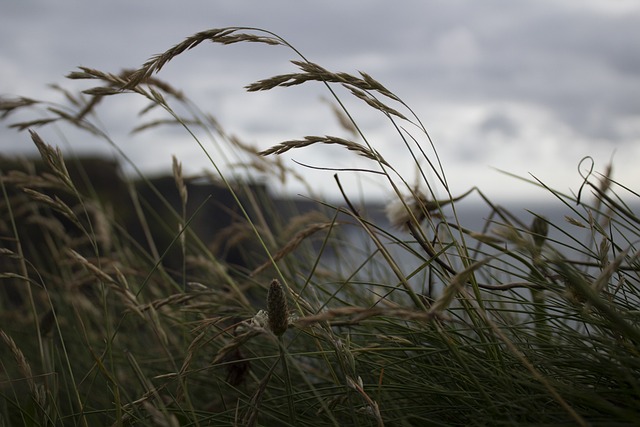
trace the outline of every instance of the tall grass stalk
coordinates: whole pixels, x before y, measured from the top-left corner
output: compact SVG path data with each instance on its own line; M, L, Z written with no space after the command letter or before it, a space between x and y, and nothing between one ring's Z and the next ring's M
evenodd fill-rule
M0 159L0 425L361 425L635 425L640 417L640 304L638 190L615 181L611 164L599 175L592 159L577 160L583 184L568 195L538 180L505 173L505 179L520 179L549 192L549 203L565 210L564 218L546 217L530 205L528 218L500 206L471 184L464 194L452 194L435 143L417 114L396 94L367 73L334 72L312 62L276 33L253 28L230 27L199 32L145 62L141 68L114 73L83 67L67 76L92 86L79 93L54 86L67 99L63 105L28 98L0 99L0 116L14 128L28 131L41 159ZM157 75L167 63L205 42L223 45L250 43L288 49L295 56L290 73L268 77L245 86L250 93L314 84L324 89L345 135L293 136L264 150L228 133L218 121ZM172 164L171 189L144 173L98 123L102 106L121 96L137 96L148 104L131 123L134 133L163 131L165 125L176 126L209 161L212 173L188 177L177 157L166 160ZM131 177L111 176L107 186L94 176L98 168L55 147L46 131L53 125L62 132L76 127L99 144L107 144L134 172ZM360 162L355 168L320 167L341 197L329 201L314 193L303 177L304 166L286 161L292 152L329 145ZM397 166L349 109L363 103L373 115L385 119L418 172L418 182L410 184L405 163ZM305 200L278 200L251 181L252 175L299 182L308 189ZM390 197L383 204L341 186L346 174L381 177ZM485 209L486 221L479 229L459 221L463 206L470 198ZM208 217L216 208L230 219L212 238L205 231L221 218ZM206 177L212 194L199 198L193 188ZM388 220L374 211L386 206ZM230 200L220 208L218 197Z

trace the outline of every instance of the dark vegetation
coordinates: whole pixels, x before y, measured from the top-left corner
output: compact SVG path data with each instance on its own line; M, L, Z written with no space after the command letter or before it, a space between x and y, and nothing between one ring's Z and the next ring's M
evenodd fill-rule
M640 281L638 257L640 222L632 206L638 191L614 180L610 167L601 173L586 169L582 186L567 195L530 178L529 183L547 189L551 201L568 209L568 216L554 223L533 210L528 224L486 198L471 182L466 195L451 195L435 146L419 119L401 99L368 74L335 73L308 61L279 36L256 29L226 28L198 33L134 70L112 74L84 67L68 76L92 85L81 94L66 92L65 106L23 98L0 100L0 112L6 120L18 111L34 112L34 118L9 124L29 132L42 158L37 161L4 159L0 168L0 425L272 425L276 426L361 425L637 425L640 414ZM288 47L298 56L295 71L246 86L251 91L317 83L332 97L349 137L311 136L286 141L262 152L227 134L213 118L194 107L183 94L154 76L167 62L205 41L221 44L254 43ZM121 177L116 162L67 158L39 135L50 125L78 127L90 137L119 149L94 123L100 106L123 93L135 93L150 104L141 115L152 109L163 111L168 122L187 132L211 162L212 178L184 177L179 159L175 159L171 178ZM202 128L220 148L240 155L229 162L275 177L299 178L299 174L279 161L279 155L311 145L330 145L366 159L371 166L356 173L383 175L394 197L387 207L394 229L382 225L362 206L357 205L339 183L343 170L327 172L343 196L342 204L318 201L303 204L273 199L264 186L230 179L197 135ZM398 144L414 162L422 180L412 186L351 117L347 100L364 103L398 131ZM458 222L457 205L472 196L492 211L481 229L468 229ZM141 123L146 129L163 132L151 123Z

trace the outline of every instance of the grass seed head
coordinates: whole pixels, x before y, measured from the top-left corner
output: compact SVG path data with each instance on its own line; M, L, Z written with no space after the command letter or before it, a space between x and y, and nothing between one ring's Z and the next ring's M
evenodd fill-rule
M427 197L423 194L416 191L415 193L394 201L387 206L385 211L387 218L392 226L398 229L406 229L408 224L411 223L420 224L427 216L427 209L429 209Z
M269 327L276 336L281 336L288 329L288 309L285 292L282 286L278 280L274 279L271 283L268 291L267 304Z
M545 218L536 216L533 220L531 227L532 234L534 243L537 248L540 249L544 243L547 237L549 229L548 224Z

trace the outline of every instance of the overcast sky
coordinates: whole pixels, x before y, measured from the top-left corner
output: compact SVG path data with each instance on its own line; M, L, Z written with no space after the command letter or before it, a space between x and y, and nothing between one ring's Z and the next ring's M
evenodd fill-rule
M640 149L640 2L634 0L404 1L373 0L325 1L200 1L114 0L96 3L84 0L25 0L0 2L0 96L19 95L48 100L61 100L46 84L57 83L67 88L88 88L90 83L67 81L63 76L80 65L111 72L139 66L148 58L201 30L230 26L261 27L284 37L310 60L334 71L366 71L410 105L430 132L454 194L478 185L493 198L536 198L542 193L495 171L494 167L527 177L531 173L559 191L577 191L580 181L577 169L581 157L592 156L600 172L613 157L614 178L637 190ZM246 93L242 88L253 81L297 70L289 61L298 57L285 47L204 44L172 61L159 75L218 119L227 131L262 149L284 140L313 135L349 136L338 124L324 98L330 96L321 85L279 89L266 93ZM145 104L129 97L119 101L116 96L100 105L103 123L113 140L145 171L169 170L173 153L183 162L186 171L196 173L208 165L200 149L185 132L167 128L133 136L128 133L138 123L135 114ZM349 100L348 104L372 145L412 182L416 170L397 133L380 113L360 107L361 101ZM319 167L368 167L352 153L326 146L286 153L283 157ZM105 143L88 142L73 132L65 139L54 131L43 131L48 142L74 152L112 152ZM390 193L384 186L354 173L340 174L351 190L377 196ZM5 154L32 150L27 135L1 129L0 143ZM330 195L336 191L331 172L311 171L292 163L316 188ZM295 185L289 191L305 192Z

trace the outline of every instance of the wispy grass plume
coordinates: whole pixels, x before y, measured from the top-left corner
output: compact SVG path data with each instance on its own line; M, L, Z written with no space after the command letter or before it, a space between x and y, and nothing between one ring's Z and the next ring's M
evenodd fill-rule
M594 159L581 160L582 184L572 195L553 189L536 179L504 174L546 190L552 205L564 211L557 218L537 212L537 203L516 214L494 203L469 181L469 191L452 195L436 147L421 120L400 97L367 73L334 72L312 62L275 33L253 28L231 27L198 32L136 68L114 73L83 67L67 76L90 86L80 93L53 86L65 99L62 105L26 98L0 99L0 118L9 121L21 112L28 118L7 125L28 132L39 158L0 160L0 425L271 425L275 426L546 425L637 425L640 414L640 247L639 192L615 179L612 164L597 174ZM294 55L292 72L264 78L245 87L251 93L318 83L324 90L346 136L295 136L262 150L232 134L212 115L202 111L182 92L156 75L170 62L206 42L224 45L255 43L287 49ZM162 133L170 125L193 140L193 147L210 162L211 171L191 176L177 155L167 160L173 173L163 179L146 175L127 157L122 144L99 126L101 110L122 93L142 98L146 105L132 121L132 133ZM329 145L373 164L368 170L319 167L341 198L331 200L314 193L301 165L288 163L284 154L312 146L319 151ZM54 125L59 136L69 127L83 131L87 143L105 144L135 172L128 177L104 160L75 159L55 146L45 130ZM394 155L383 157L384 149L349 112L347 98L365 104L395 132ZM382 177L390 199L372 201L365 183L359 196L341 185L346 173ZM302 198L275 197L256 177L298 182L307 191ZM481 204L486 221L477 229L459 220L458 209L468 198Z

